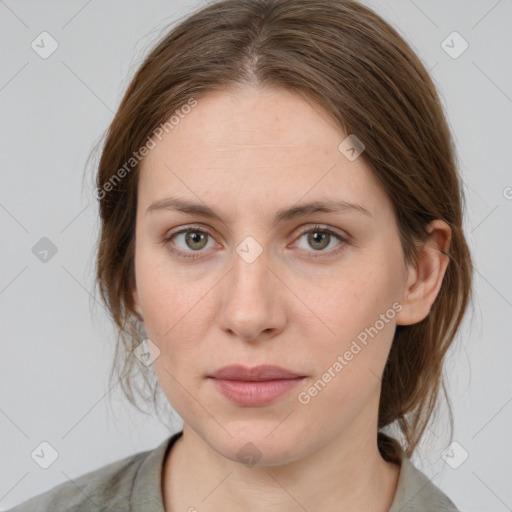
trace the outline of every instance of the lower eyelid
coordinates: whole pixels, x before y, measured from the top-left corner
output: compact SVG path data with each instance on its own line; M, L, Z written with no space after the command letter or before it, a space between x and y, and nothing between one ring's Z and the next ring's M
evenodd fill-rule
M327 255L335 253L339 248L347 243L347 239L341 235L327 229L309 229L300 234L297 238L294 244L298 242L303 236L311 232L315 232L315 231L324 233L328 234L336 239L339 243L334 247L330 249L326 250L318 250L316 251L312 249L308 250L309 249L300 249L320 256L323 255Z
M335 247L328 250L321 250L317 251L313 250L301 249L301 250L321 256L323 254L327 255L336 252L339 248L347 243L347 238L330 229L318 226L309 228L303 231L298 235L293 243L295 243L308 233L316 231L328 234L337 239L339 243ZM206 235L213 240L214 240L212 233L201 228L190 227L164 236L164 243L171 243L173 238L179 235L188 233L189 232L198 232ZM197 254L199 258L200 253L206 252L206 249L202 249L197 251L181 249L182 248L175 248L171 251L180 255L187 254L183 257L193 258L190 254Z
M179 231L164 236L164 242L170 242L177 236L186 234L190 232L199 233L206 235L209 239L214 240L214 238L212 234L202 229L187 229ZM187 252L195 252L199 253L204 251L204 248L199 251L186 250L178 248L177 250ZM209 240L208 239L207 244Z

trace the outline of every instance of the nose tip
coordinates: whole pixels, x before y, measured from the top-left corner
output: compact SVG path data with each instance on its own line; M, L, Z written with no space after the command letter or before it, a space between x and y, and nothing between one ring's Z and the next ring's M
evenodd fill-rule
M231 275L225 285L225 300L222 313L223 317L224 328L244 340L253 343L263 339L267 339L274 334L285 321L285 316L279 307L277 291L274 287L272 273L267 265L263 255L263 251L259 252L258 257L248 259L241 256L232 269ZM255 252L248 241L248 253L254 256Z

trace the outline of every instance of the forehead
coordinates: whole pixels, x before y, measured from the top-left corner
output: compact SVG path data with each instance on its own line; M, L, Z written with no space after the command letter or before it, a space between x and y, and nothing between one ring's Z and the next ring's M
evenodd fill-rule
M209 92L197 99L197 105L181 118L166 138L171 139L189 149L194 149L202 153L208 149L215 149L216 157L230 159L233 152L239 153L256 149L263 155L267 153L279 153L292 159L297 152L303 153L311 149L332 151L337 149L339 142L344 136L341 130L323 107L290 91L282 89L264 89L253 86L246 86L234 91L226 90Z
M210 198L219 201L251 205L264 202L270 207L297 202L329 197L365 204L372 211L380 201L385 208L386 198L362 157L351 162L339 149L339 145L347 136L322 106L295 93L281 89L263 90L249 86L236 91L215 91L197 98L197 105L182 115L172 130L155 140L156 145L143 160L139 184L139 195L142 203L163 199L166 194L204 200Z

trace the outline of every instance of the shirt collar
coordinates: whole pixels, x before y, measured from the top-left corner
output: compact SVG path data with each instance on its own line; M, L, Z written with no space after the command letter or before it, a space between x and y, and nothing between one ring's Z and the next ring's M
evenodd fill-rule
M401 466L395 495L391 506L388 512L413 512L434 510L441 512L459 512L454 504L425 474L415 467L413 463L408 458L404 456L402 451L401 458Z
M394 498L389 512L413 512L425 510L433 510L445 512L458 512L457 508L449 499L426 475L416 468L413 464L402 452L400 472ZM182 436L183 431L179 431L168 438L148 454L137 471L131 493L131 509L135 512L165 512L163 501L162 485L163 469L163 463L167 454L177 439Z
M130 500L131 509L134 512L165 512L163 501L162 485L163 469L163 463L168 452L174 443L184 432L180 431L168 438L148 454L139 468L135 477Z

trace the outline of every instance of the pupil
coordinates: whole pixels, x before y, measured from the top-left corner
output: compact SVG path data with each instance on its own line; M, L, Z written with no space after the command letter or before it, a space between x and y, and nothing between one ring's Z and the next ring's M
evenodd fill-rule
M312 243L315 244L322 244L323 240L324 242L325 240L328 235L328 234L320 232L315 232L317 231L313 232L311 237L312 239ZM323 247L323 245L320 246Z
M187 239L189 243L193 245L201 242L204 236L204 235L198 232L189 232L187 235Z

